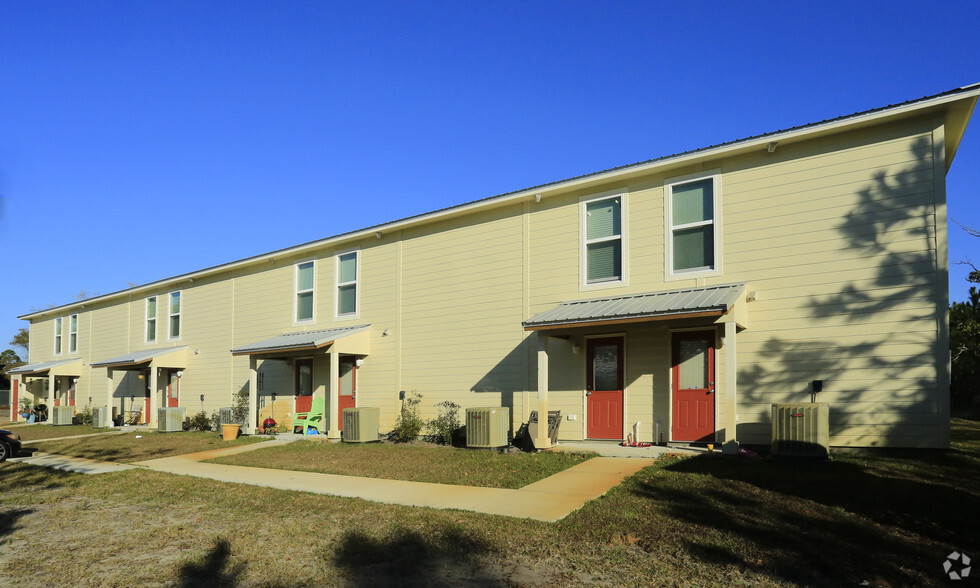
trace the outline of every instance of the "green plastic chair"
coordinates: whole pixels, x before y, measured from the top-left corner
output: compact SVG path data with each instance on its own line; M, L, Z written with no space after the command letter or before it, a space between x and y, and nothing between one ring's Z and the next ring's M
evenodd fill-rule
M306 435L309 428L315 425L319 432L322 432L322 425L324 410L324 399L321 397L315 397L312 401L311 410L307 412L297 412L294 417L292 427L294 434L297 427L303 428L301 434Z

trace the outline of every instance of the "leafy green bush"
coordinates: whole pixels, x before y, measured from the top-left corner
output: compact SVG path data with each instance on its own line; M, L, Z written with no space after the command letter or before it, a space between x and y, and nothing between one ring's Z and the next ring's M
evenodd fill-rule
M216 431L220 431L221 427L221 422L220 413L214 410L209 417L209 430Z
M93 418L91 409L89 407L85 407L76 413L74 420L77 421L77 424L84 425L92 425Z
M212 417L209 417L206 412L202 410L189 418L189 430L194 431L209 431L213 430L212 423Z
M433 441L440 444L447 445L452 445L454 438L461 427L459 420L459 413L461 406L448 400L436 405L439 409L439 413L437 417L428 422L427 426L432 435Z
M389 439L395 442L409 442L415 440L419 435L424 427L425 423L418 414L418 406L421 402L421 395L413 391L410 397L405 399L401 413L396 422L393 430L389 435Z

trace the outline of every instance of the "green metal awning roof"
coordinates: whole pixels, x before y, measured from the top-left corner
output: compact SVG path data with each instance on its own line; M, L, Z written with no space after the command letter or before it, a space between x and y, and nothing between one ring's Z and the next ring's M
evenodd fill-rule
M569 327L589 326L595 324L617 324L673 318L720 316L726 314L744 293L746 283L734 283L709 287L616 296L564 302L523 322L524 329L528 331Z
M337 339L365 331L369 328L370 324L313 331L289 333L254 343L238 347L231 350L232 355L252 355L282 352L289 352L319 349L330 345Z

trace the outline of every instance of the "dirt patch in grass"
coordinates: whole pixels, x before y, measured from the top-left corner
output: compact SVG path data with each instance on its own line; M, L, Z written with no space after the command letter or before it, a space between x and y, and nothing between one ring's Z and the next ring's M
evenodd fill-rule
M517 489L590 459L595 454L551 453L506 453L435 446L409 445L386 443L354 444L311 441L298 441L287 445L209 460L214 463L377 478L484 487Z
M24 442L47 439L81 435L104 433L107 429L96 429L87 425L70 425L58 426L43 424L34 424L36 425L17 426L7 429L18 434Z
M138 431L116 435L103 435L60 441L54 441L38 443L35 448L25 443L25 449L35 449L48 453L106 461L127 463L179 455L244 444L266 441L264 437L241 437L233 441L223 441L219 432L187 432L161 433L154 431Z

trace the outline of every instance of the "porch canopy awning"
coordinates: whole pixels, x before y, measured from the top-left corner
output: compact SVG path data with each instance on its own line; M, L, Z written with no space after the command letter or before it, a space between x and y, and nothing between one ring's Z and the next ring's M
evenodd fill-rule
M366 335L371 324L360 325L312 331L289 333L232 349L231 353L236 356L247 355L258 355L287 354L306 351L313 351L330 346L339 339L346 338L363 333ZM360 352L366 354L366 349Z
M157 367L180 368L186 367L186 346L179 347L161 348L144 350L93 363L91 367L102 367L120 369L139 369L153 362Z
M708 287L625 295L564 302L523 322L525 331L589 326L600 324L606 325L631 323L680 318L720 317L728 313L744 295L746 283L735 283Z
M48 375L50 371L52 375L79 376L81 371L81 359L76 358L23 365L10 371L9 375L34 376L43 376Z

